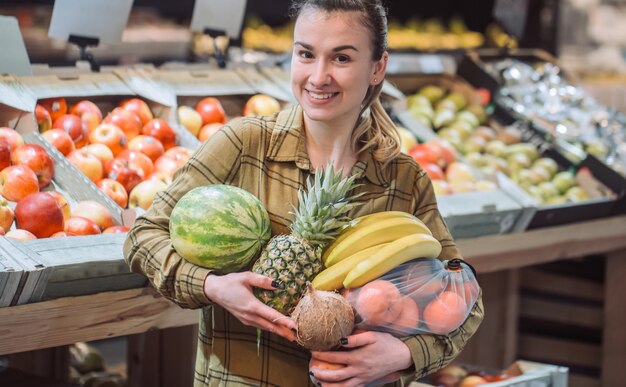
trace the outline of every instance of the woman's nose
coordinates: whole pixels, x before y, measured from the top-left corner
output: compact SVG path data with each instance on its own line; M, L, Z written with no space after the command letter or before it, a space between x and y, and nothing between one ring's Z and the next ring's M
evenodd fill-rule
M324 61L318 61L315 65L311 74L309 78L309 82L314 86L319 87L328 84L330 80L330 72L327 63Z

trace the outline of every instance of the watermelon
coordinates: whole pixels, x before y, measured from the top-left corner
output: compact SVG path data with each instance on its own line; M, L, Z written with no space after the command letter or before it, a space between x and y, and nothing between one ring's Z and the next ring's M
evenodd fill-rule
M173 247L184 259L197 265L227 273L239 271L247 266L257 255L270 238L271 234L269 216L262 203L252 194L238 187L216 184L193 188L178 201L170 216L169 228Z

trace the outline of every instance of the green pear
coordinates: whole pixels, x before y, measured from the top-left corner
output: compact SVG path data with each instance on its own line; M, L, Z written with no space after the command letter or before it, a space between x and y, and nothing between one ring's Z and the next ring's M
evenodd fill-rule
M409 109L413 107L421 106L430 108L432 111L432 105L430 101L426 96L419 94L412 94L414 95L410 95L407 99L407 106Z
M497 140L493 140L488 142L485 146L485 152L492 155L499 157L504 157L507 145L502 142L503 141Z
M531 162L539 158L539 152L534 144L526 143L518 143L516 144L508 145L505 151L505 157L508 159L511 155L515 154L519 154L521 153L526 155Z
M546 201L553 197L559 196L560 193L558 189L555 185L555 184L549 181L548 182L544 182L537 185L538 188L542 198Z
M567 199L573 202L577 202L584 201L590 199L590 195L580 186L573 186L566 191L564 195Z
M545 169L549 172L551 177L555 175L558 170L558 165L556 161L551 158L545 157L541 157L533 162L533 167L540 167Z
M473 128L477 128L480 124L479 120L473 113L466 110L459 112L456 116L455 121L464 121L469 123Z
M458 92L451 92L451 93L447 95L444 99L451 100L456 106L456 110L460 110L464 108L467 104L467 100L465 96L462 94Z
M568 171L558 172L551 180L552 184L556 187L560 194L563 194L576 185L576 180L574 174Z
M585 151L590 154L598 158L599 159L603 159L607 157L609 150L606 144L600 139L590 139L585 145Z
M433 126L436 128L441 128L453 122L455 115L454 111L445 109L443 110L439 110L437 111L433 120Z
M478 119L480 125L484 125L487 121L487 115L483 107L479 105L471 105L467 107L466 106L466 110L473 113Z
M445 90L443 88L433 85L428 85L421 88L417 93L424 96L433 104L442 99L445 94Z

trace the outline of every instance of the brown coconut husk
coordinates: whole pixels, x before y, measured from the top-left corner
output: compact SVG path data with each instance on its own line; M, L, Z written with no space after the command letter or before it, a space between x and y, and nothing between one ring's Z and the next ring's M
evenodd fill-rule
M355 317L353 308L344 297L335 292L315 290L309 282L305 294L299 302L293 312L292 317L297 326L296 342L305 348L316 351L326 351L338 347L340 339L349 336L353 330Z

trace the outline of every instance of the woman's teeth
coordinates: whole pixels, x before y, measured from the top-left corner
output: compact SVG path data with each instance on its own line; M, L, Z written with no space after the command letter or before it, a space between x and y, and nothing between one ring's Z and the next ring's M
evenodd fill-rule
M331 98L335 93L328 93L320 94L312 92L309 91L309 94L312 98L322 100Z

